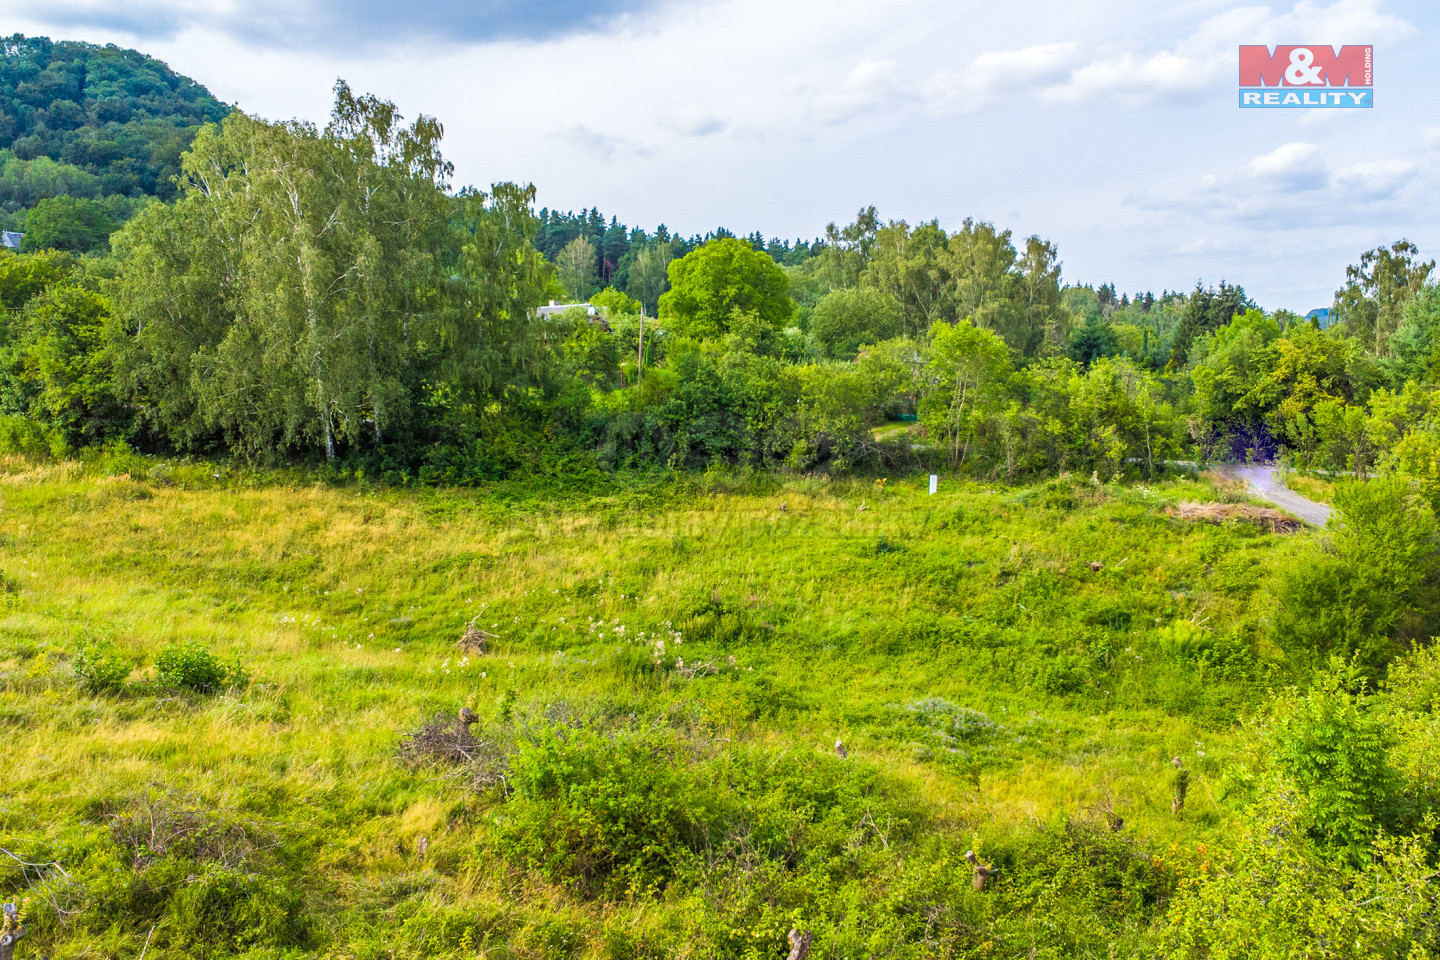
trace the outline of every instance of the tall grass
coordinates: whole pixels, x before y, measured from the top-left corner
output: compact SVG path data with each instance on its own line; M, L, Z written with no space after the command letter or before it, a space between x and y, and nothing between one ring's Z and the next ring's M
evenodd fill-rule
M427 903L407 935L388 938L395 955L472 955L478 936L518 955L605 954L610 928L682 921L643 902L596 904L543 877L479 856L503 799L475 795L452 777L397 762L399 736L434 714L470 706L489 725L511 712L524 723L564 710L643 719L686 713L704 720L706 751L758 747L823 754L841 739L853 759L912 792L927 812L926 831L999 846L1061 820L1102 822L1105 809L1121 813L1132 836L1157 849L1206 842L1219 822L1218 778L1241 717L1290 674L1282 653L1257 642L1256 584L1293 549L1283 539L1242 526L1184 526L1161 515L1166 503L1215 495L1194 479L1125 488L1063 481L1018 490L949 481L928 497L923 478L886 483L720 477L527 499L517 491L415 491L227 480L208 468L161 469L140 462L126 474L10 459L0 480L0 723L7 740L0 846L95 862L116 812L147 797L177 798L269 824L280 860L305 867L311 946L344 957L375 923L407 924L401 904ZM250 685L206 697L159 687L153 665L163 647L198 642L249 669ZM54 956L136 951L145 929L75 924L48 920L37 938ZM80 644L106 639L137 665L121 695L90 695L71 678ZM1169 758L1180 754L1194 771L1187 820L1171 817ZM454 647L469 622L495 636L488 654L467 656ZM984 715L962 736L924 712L955 709ZM46 916L29 879L7 872L0 895L27 897ZM469 948L435 925L472 929Z

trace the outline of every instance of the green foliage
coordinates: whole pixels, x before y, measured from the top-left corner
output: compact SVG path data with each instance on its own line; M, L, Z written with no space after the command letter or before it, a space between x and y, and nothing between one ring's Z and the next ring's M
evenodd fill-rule
M172 178L179 174L179 157L200 125L220 121L230 110L194 81L178 75L158 61L130 49L15 35L5 39L0 65L0 148L0 204L7 212L34 205L45 198L153 195L168 198L173 192Z
M641 312L641 302L612 287L608 287L590 297L589 302L605 311L609 317L616 317L620 315L636 314Z
M1435 260L1420 262L1418 247L1405 240L1400 240L1388 247L1380 247L1362 254L1360 263L1347 267L1346 285L1336 292L1332 313L1333 320L1344 324L1348 332L1376 356L1386 356L1390 351L1389 340L1402 325L1405 309L1425 285L1435 267Z
M629 271L629 289L652 317L658 312L658 304L668 285L668 267L673 258L672 247L668 242L658 241L647 245L638 252Z
M16 415L0 415L0 454L12 455L16 454L36 458L48 456L52 451L52 439L40 425L30 418ZM65 448L63 442L59 444L62 454Z
M1291 649L1312 652L1323 663L1330 655L1353 658L1371 668L1384 667L1402 641L1432 635L1436 610L1432 580L1436 565L1436 524L1430 505L1413 494L1404 478L1391 478L1343 484L1336 492L1337 528L1328 542L1312 545L1279 571L1274 588L1277 605L1274 623L1277 636Z
M123 375L141 401L149 430L178 447L202 446L220 437L251 458L284 451L316 451L333 460L344 442L355 448L441 421L474 434L473 420L507 388L539 346L528 333L549 276L530 243L532 190L500 184L489 197L469 190L450 200L442 189L450 168L437 152L441 128L427 116L404 128L392 104L354 95L340 83L332 122L322 134L301 124L270 125L237 113L199 136L185 160L185 196L174 205L150 207L114 238L122 262L116 293L134 342L124 355ZM290 203L290 185L300 184L302 203Z
M514 799L507 804L500 826L500 841L518 858L552 882L569 885L586 896L649 897L662 888L684 867L684 854L706 813L687 783L678 757L679 745L667 731L622 728L607 734L593 729L551 726L535 732L533 741L522 748L513 761Z
M1354 666L1335 659L1308 695L1282 702L1270 736L1274 760L1289 785L1297 789L1305 804L1304 821L1320 844L1337 849L1359 866L1368 858L1381 829L1394 812L1395 774L1387 760L1389 729L1370 708L1365 680Z
M212 865L198 876L187 877L171 900L167 917L169 924L165 939L171 947L197 958L233 956L250 948L269 948L304 947L309 939L300 894L280 880Z
M19 309L51 285L72 277L78 268L75 259L66 253L53 251L27 255L17 255L5 250L0 252L0 303L12 310Z
M90 693L107 694L118 692L123 686L133 668L133 662L119 652L112 641L101 639L94 639L81 644L76 651L73 670L76 681Z
M1237 960L1294 958L1309 948L1324 950L1328 956L1407 959L1428 954L1440 945L1440 930L1436 926L1437 894L1423 841L1379 836L1365 847L1364 867L1352 867L1310 844L1308 837L1318 826L1302 799L1281 795L1265 801L1238 822L1234 835L1182 879L1180 892L1159 929L1158 955L1177 960Z
M1400 322L1394 334L1388 339L1387 346L1396 359L1398 380L1434 379L1428 375L1440 358L1440 285L1427 283L1402 304Z
M584 301L594 290L595 263L596 257L595 248L585 236L579 236L563 249L555 261L557 276L569 296L575 301Z
M938 387L926 396L921 409L921 415L931 435L941 441L949 456L951 466L957 468L963 465L977 436L993 412L995 403L1003 394L997 387L1009 370L1010 350L999 336L987 330L977 328L967 319L953 325L938 324L931 334L932 354L928 371Z
M67 195L40 200L26 216L22 248L27 251L50 249L76 253L83 253L102 250L108 247L108 237L117 225L108 212L106 206L96 201Z
M660 297L660 316L665 326L676 334L697 339L721 338L738 325L753 324L752 339L778 332L792 317L794 305L788 294L788 278L767 254L753 250L748 244L733 238L720 238L709 242L682 258L671 261L668 267L669 291Z
M249 675L238 655L227 661L212 653L206 644L197 639L180 644L171 644L162 649L155 659L156 680L162 687L189 691L202 694L212 694L227 689L242 689L249 684Z
M1102 317L1092 317L1087 319L1085 325L1072 334L1065 354L1071 359L1082 364L1088 364L1097 359L1114 354L1116 348L1115 339L1109 324Z
M1199 338L1226 325L1238 314L1243 314L1253 306L1241 287L1229 285L1222 280L1218 288L1206 288L1199 283L1187 299L1183 316L1173 338L1171 364L1178 367L1188 362L1191 345Z
M28 302L10 330L10 340L0 351L0 397L9 408L26 414L75 444L106 440L125 433L131 417L117 393L112 345L119 336L113 325L108 300L84 285L56 282Z
M809 333L820 355L835 359L853 359L861 347L898 337L903 333L903 318L899 302L891 295L872 288L834 289L822 298L809 315Z

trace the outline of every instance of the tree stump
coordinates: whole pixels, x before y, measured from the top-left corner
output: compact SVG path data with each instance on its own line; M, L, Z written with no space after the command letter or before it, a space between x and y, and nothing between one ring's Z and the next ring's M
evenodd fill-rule
M836 755L842 759L848 758L848 751L841 740L838 738L835 744Z
M999 872L999 868L990 867L981 864L973 850L966 851L965 858L972 866L973 874L973 886L976 891L983 891L991 877Z
M26 932L19 919L18 907L13 903L5 903L3 907L3 922L0 922L0 960L13 960L17 942L25 936Z
M1184 808L1188 791L1189 771L1184 768L1182 759L1178 756L1173 758L1171 762L1176 770L1173 782L1174 794L1172 801L1172 814L1178 818L1183 815Z
M789 932L787 938L792 948L786 960L806 960L811 946L812 933L807 931L802 934L797 930L792 928Z

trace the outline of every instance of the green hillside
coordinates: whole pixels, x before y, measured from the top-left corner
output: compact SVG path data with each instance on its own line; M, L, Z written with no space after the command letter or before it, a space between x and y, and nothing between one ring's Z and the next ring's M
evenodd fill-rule
M1244 519L1216 525L1177 503L1235 499L1225 486L1188 478L1130 487L1064 480L1004 491L952 480L931 497L922 478L892 483L723 477L536 497L521 484L474 492L339 488L123 455L90 464L0 459L0 730L7 731L0 851L0 893L22 905L28 957L275 958L781 958L791 928L813 934L812 958L1281 956L1298 937L1367 944L1324 956L1415 957L1436 941L1435 890L1427 875L1437 659L1424 651L1395 663L1388 697L1375 698L1343 670L1304 695L1287 690L1314 662L1308 649L1255 640L1285 575L1330 550L1321 534L1277 534ZM1000 871L977 891L966 850Z
M0 69L0 209L7 229L25 229L28 211L54 197L71 197L84 202L85 215L100 214L114 226L126 219L144 197L173 198L180 159L200 125L222 119L230 110L195 81L175 73L162 62L133 50L16 34L4 40ZM57 246L64 248L97 244L93 236Z

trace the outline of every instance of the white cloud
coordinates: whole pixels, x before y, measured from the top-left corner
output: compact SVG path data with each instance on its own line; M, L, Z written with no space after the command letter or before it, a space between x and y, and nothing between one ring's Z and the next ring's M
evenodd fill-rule
M1354 162L1334 161L1319 146L1305 142L1286 143L1224 174L1206 174L1190 188L1163 194L1138 192L1129 199L1134 206L1179 220L1197 217L1212 223L1236 223L1268 226L1274 231L1292 231L1365 220L1382 222L1408 212L1433 211L1436 177L1424 166L1404 157Z
M1423 176L1424 168L1411 161L1399 159L1359 162L1334 173L1332 180L1338 192L1356 202L1377 203L1395 200L1407 200L1412 192L1422 189L1427 178Z
M883 110L894 109L897 105L917 99L917 94L908 78L903 75L898 64L890 59L867 57L856 63L846 76L825 88L816 91L813 100L814 116L826 123L841 123Z
M1254 158L1242 168L1242 173L1262 185L1265 189L1283 192L1300 192L1318 189L1326 184L1329 179L1320 148L1313 144L1302 142L1294 142L1283 145L1268 153Z
M967 86L976 91L990 91L1011 88L1022 88L1059 79L1067 73L1076 61L1079 48L1075 42L1061 42L1036 45L1013 51L990 51L977 56L964 71Z

